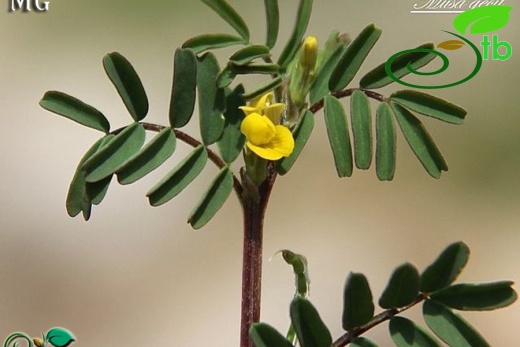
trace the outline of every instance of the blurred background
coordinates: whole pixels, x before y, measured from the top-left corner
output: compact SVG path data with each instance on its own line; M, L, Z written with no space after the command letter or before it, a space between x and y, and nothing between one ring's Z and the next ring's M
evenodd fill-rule
M131 120L103 70L100 59L113 50L125 55L137 70L148 93L151 107L147 121L166 124L171 86L173 53L187 38L207 32L232 32L225 22L198 1L150 0L77 1L51 0L48 13L9 13L7 0L0 21L1 54L0 59L1 150L0 203L0 340L17 330L36 337L53 326L63 326L76 334L79 346L201 346L237 346L239 330L242 226L240 206L233 195L207 227L195 232L184 222L217 170L209 164L200 178L178 197L160 208L150 208L144 194L190 149L181 144L169 163L139 182L125 188L114 182L101 206L94 208L90 222L67 217L64 199L77 162L100 134L39 108L38 102L46 90L59 90L80 98L107 114L114 130ZM337 179L321 114L306 149L290 173L277 181L266 219L262 319L283 331L288 327L288 306L294 292L292 271L278 255L267 261L279 249L289 249L308 256L311 280L311 299L336 338L340 335L343 282L350 271L362 272L368 277L375 297L379 297L393 268L408 260L423 270L447 244L461 240L469 245L473 254L460 282L481 282L519 278L520 209L520 123L518 97L520 30L518 10L514 10L507 26L499 31L499 39L511 43L514 55L507 61L485 61L479 74L467 83L433 93L468 109L465 125L457 126L422 118L451 167L438 181L428 176L400 134L398 138L398 162L394 182L378 182L374 170L354 172L352 178ZM409 14L415 0L394 2L380 1L329 0L316 2L308 31L323 43L333 28L354 36L372 21L384 32L355 81L396 52L427 42L439 43L452 38L440 30L452 30L453 15ZM520 319L520 308L516 306L488 313L464 313L493 346L517 346L516 328ZM263 1L230 1L249 23L254 43L263 43L265 31ZM443 82L468 74L475 60L468 48L449 52L452 69L437 80ZM277 53L292 29L298 1L280 1L282 19ZM385 324L367 333L383 346L391 345ZM386 95L402 87L393 84L380 91ZM405 314L420 320L418 307ZM220 51L220 59L232 52L233 48ZM186 130L197 136L197 125ZM471 37L478 46L480 38Z

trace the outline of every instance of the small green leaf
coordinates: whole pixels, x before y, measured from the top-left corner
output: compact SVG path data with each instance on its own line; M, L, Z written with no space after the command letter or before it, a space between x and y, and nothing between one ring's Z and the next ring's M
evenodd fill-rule
M191 118L194 110L196 95L197 69L197 60L195 55L191 49L182 49L178 48L175 52L174 59L174 67L172 88L169 111L169 120L172 128L180 128L187 124Z
M251 100L272 90L276 88L281 85L283 81L283 76L278 76L280 77L275 78L260 86L252 91L247 93L243 96L245 100Z
M338 63L333 71L329 81L329 91L339 91L346 87L353 79L380 36L382 31L374 26L374 24L370 24L362 30L362 32L353 40L339 60Z
M293 345L282 335L275 329L269 325L264 323L255 323L251 326L250 335L255 347L293 347Z
M211 53L206 53L198 61L197 87L198 91L199 119L201 136L204 144L209 145L215 143L221 136L224 125L224 118L221 116L225 109L225 94L224 89L217 87L216 82L217 76L220 70L216 57Z
M114 135L108 135L98 140L91 146L80 160L70 184L66 200L66 209L69 216L74 217L83 211L84 220L89 220L91 209L91 204L86 196L85 187L86 182L85 179L85 174L82 168L83 164L93 155L97 152L104 142L114 137Z
M448 246L438 257L432 264L427 267L421 275L421 292L430 293L444 288L450 285L458 276L460 274L467 263L470 253L468 246L462 242L457 242Z
M236 74L267 74L272 75L278 73L280 69L279 65L275 64L258 64L252 63L245 65L237 65L231 64L230 67L232 71Z
M396 162L396 138L395 125L393 119L393 112L389 104L383 101L378 107L376 113L376 171L378 179L382 181L391 181L394 177Z
M320 100L329 93L329 82L331 75L337 64L339 60L345 51L348 45L344 44L337 47L330 57L324 64L316 76L312 86L310 90L309 100L312 105Z
M86 174L85 178L87 182L94 182L99 181L111 175L126 161L139 151L145 140L145 129L138 123L134 123L126 128L117 135L105 146L85 162L82 168Z
M186 49L190 49L196 54L202 53L207 50L222 48L234 45L242 45L247 43L241 38L233 35L225 34L204 34L189 39L183 43L182 48Z
M277 0L264 0L265 8L266 12L267 28L266 43L266 47L273 48L277 40L279 29L279 9Z
M392 106L396 117L402 131L409 145L428 173L435 178L440 178L442 171L447 171L448 169L447 165L442 155L424 126L421 121L417 118L409 111L398 104L393 103Z
M370 167L372 158L372 124L370 103L365 93L360 90L353 91L351 98L350 109L354 144L355 162L358 169L367 169Z
M332 343L332 338L330 332L321 319L317 311L309 301L301 297L297 297L291 302L290 311L291 321L295 329L301 347L329 347Z
M302 255L293 252L289 250L281 250L282 256L286 263L292 266L295 277L296 295L303 297L307 297L308 293L309 293L310 281L308 270L308 265L306 257Z
M403 90L394 93L390 96L391 100L409 109L417 112L449 123L458 124L462 123L467 113L463 108L436 97L423 93L412 90Z
M286 68L292 60L294 56L297 52L300 46L302 41L309 22L312 9L313 0L300 0L299 5L298 12L296 18L296 22L291 35L287 43L279 57L278 62L282 69Z
M250 45L241 49L233 54L229 59L234 65L245 65L256 59L261 58L266 58L271 55L270 51L268 47L263 45Z
M375 343L367 338L363 337L357 337L353 339L349 346L352 347L379 347Z
M211 184L207 192L205 193L203 198L191 213L188 219L188 223L195 229L199 229L205 225L216 213L224 204L233 189L233 176L229 167L223 167L215 179Z
M409 263L405 263L394 270L394 271L388 283L379 300L379 305L383 308L387 309L404 307L412 303L416 299L419 292L419 281L420 279L418 271L415 266Z
M76 340L76 338L71 332L66 329L58 327L50 329L47 333L45 337L47 341L56 347L66 347Z
M391 62L391 70L396 77L400 79L413 71L415 71L431 62L437 55L431 52L419 51L414 51L400 55ZM381 64L362 77L360 81L360 87L368 89L375 89L383 87L395 81L388 76L385 68L386 62ZM434 50L434 45L431 43L426 43L416 48L421 50L425 49Z
M449 309L443 305L436 303L431 300L426 300L423 306L423 314L425 322L438 337L451 347L491 347L478 332L467 322L459 315L454 313Z
M513 8L508 6L498 5L488 6L475 8L464 12L456 16L453 22L455 29L462 34L466 33L467 29L471 26L469 33L472 34L483 34L497 30L505 26L509 20L509 13Z
M176 138L174 133L170 127L164 129L147 143L142 149L120 167L116 173L120 184L130 184L140 179L158 167L172 155L176 146Z
M183 160L177 165L161 180L148 191L147 196L149 199L149 203L153 206L159 206L167 202L176 196L198 176L206 164L208 157L207 151L202 144L195 149Z
M280 175L285 175L291 168L300 154L309 138L313 129L314 125L314 116L311 111L305 110L303 115L298 126L293 132L293 136L295 141L295 145L294 149L292 153L289 157L283 158L280 161L277 170Z
M236 31L245 41L249 41L249 30L245 22L240 16L226 1L222 0L200 0L209 7L228 23L229 25L233 27Z
M341 177L349 177L352 175L353 167L352 152L348 127L345 112L339 100L333 96L327 95L324 100L324 113L329 142L334 156L334 160L338 176Z
M127 59L117 52L107 54L103 59L103 65L106 72L118 92L131 116L136 122L144 119L148 112L149 104L142 82L134 69Z
M244 89L242 85L238 85L233 91L229 91L226 96L226 102L227 108L224 114L225 121L223 133L217 144L223 160L228 163L233 163L239 155L244 147L245 141L245 136L241 133L240 126L245 114L239 107L245 105L243 98Z
M111 175L101 180L94 182L85 182L85 188L86 198L91 204L96 205L100 204L104 198L107 192L112 179L113 175Z
M236 76L236 73L232 71L232 68L230 63L228 63L218 74L216 83L218 88L225 88L229 86L232 83Z
M372 295L367 279L363 274L351 272L347 278L344 290L344 296L342 320L343 329L348 331L352 330L369 322L372 318L374 314L374 307Z
M47 91L39 102L41 107L47 110L65 117L85 126L107 133L110 131L110 124L104 115L99 111L93 107L67 94L56 91Z
M514 283L511 281L501 281L499 282L480 284L459 284L439 290L431 294L430 298L435 301L455 309L469 311L474 310L478 311L487 310L492 310L508 306L517 300L517 294L511 287Z
M389 329L393 342L399 347L441 347L441 345L426 331L408 319L396 316L391 319L389 325Z

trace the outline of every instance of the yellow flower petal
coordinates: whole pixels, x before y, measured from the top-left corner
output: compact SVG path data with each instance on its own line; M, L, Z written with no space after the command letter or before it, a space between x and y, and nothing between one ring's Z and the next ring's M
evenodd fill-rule
M262 158L268 160L277 160L282 159L283 155L271 148L262 147L253 145L249 142L245 143L249 149L257 155Z
M293 136L291 132L288 128L284 126L278 125L276 128L276 134L274 138L269 142L269 146L274 149L285 157L289 156L293 152L295 143Z
M261 115L257 113L251 113L242 121L241 126L241 132L246 136L246 140L256 146L261 146L266 144L270 142L276 135L276 129L274 124L268 118Z
M266 116L276 125L280 124L281 116L285 108L285 104L281 103L276 103L269 106L267 106L264 110L264 115Z
M254 107L246 106L240 106L239 108L244 112L246 116L247 116L252 113L257 113L261 114L261 111Z
M250 102L249 106L252 107L256 108L262 111L262 113L267 104L270 104L271 100L273 96L272 93L266 93L254 99Z

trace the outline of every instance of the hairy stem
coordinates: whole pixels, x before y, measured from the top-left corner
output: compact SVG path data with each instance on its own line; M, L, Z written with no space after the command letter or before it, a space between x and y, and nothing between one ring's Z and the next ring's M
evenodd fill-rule
M355 338L361 335L367 331L380 324L392 318L398 314L412 307L421 302L427 298L427 294L420 293L414 301L408 305L404 307L399 308L389 309L373 317L371 321L366 324L346 333L339 338L335 341L333 343L331 347L341 347L345 346L351 342Z

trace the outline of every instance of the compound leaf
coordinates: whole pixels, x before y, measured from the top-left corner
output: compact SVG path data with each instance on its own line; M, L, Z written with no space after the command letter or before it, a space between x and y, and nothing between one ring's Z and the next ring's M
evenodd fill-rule
M395 171L396 161L396 138L395 125L393 119L393 113L391 108L387 103L383 102L378 107L376 113L376 171L378 179L382 181L389 181L393 179Z
M403 90L394 93L390 96L391 100L409 109L417 112L449 123L460 124L462 123L467 113L463 108L431 95L411 90Z
M136 72L128 60L118 52L114 52L106 55L103 59L103 65L106 72L118 92L131 116L136 122L144 119L148 112L149 104L144 88L140 79Z
M299 342L302 347L329 347L332 343L332 337L327 327L326 327L314 306L306 299L297 296L292 302L290 306L290 311L291 321L294 327Z
M426 331L417 325L412 321L403 317L396 316L391 319L389 325L389 329L393 342L399 347L441 347L441 345Z
M148 191L147 196L149 199L149 203L153 206L159 206L167 202L176 196L194 180L200 173L206 164L208 157L207 151L202 144L195 149L184 159L178 164L162 179Z
M182 49L178 48L175 52L174 59L174 67L172 88L169 111L169 120L172 128L180 128L187 124L191 118L194 110L196 95L197 71L197 60L195 55L191 49Z
M379 304L381 307L386 309L403 307L412 303L416 299L419 292L419 281L420 279L418 271L415 266L409 263L405 263L394 270L388 283L379 300Z
M292 154L288 157L281 159L277 168L280 175L285 175L290 169L293 165L300 154L309 138L314 126L314 116L311 111L305 110L303 115L297 128L293 131L293 135L295 142L295 146Z
M82 102L82 101L62 92L54 91L47 91L39 102L41 107L47 110L65 117L85 126L107 133L110 131L110 124L104 115L99 111L93 107Z
M212 183L202 199L191 213L188 219L188 223L195 229L199 229L205 225L216 213L223 205L229 196L233 188L233 176L229 167L224 167L219 173Z
M356 167L360 169L367 169L370 167L372 158L372 129L371 110L369 100L365 93L359 90L355 90L352 95L350 105L353 136Z
M269 325L264 323L256 323L251 326L250 335L255 347L293 347L293 345L282 335L275 329Z
M133 123L118 134L107 144L84 163L82 168L86 174L86 182L93 182L99 181L113 174L118 168L138 151L144 143L145 139L145 131L142 125L138 123Z
M130 184L140 179L158 167L172 155L176 146L176 138L172 129L168 127L164 129L155 136L137 153L120 167L116 173L120 184Z
M339 177L351 177L353 169L352 153L346 115L340 101L333 96L327 95L324 100L324 112L325 120L329 142L333 153L337 173Z
M450 347L491 347L478 332L466 321L459 315L451 311L450 309L443 305L432 301L433 300L426 300L423 306L423 315L426 323L434 333Z
M339 91L346 87L352 80L360 68L362 64L379 38L382 32L380 29L376 28L374 24L370 24L362 30L362 31L350 44L339 60L329 80L329 91Z
M424 126L421 121L417 118L409 111L398 104L393 103L392 106L396 117L402 131L410 147L423 166L430 175L435 178L440 178L442 171L447 171L448 169L447 165L442 155Z
M235 29L238 34L246 41L249 41L249 30L245 22L240 16L226 1L222 0L203 0L201 1L213 10L231 26Z
M222 48L234 45L241 45L246 43L243 38L238 37L233 35L225 34L204 34L189 39L182 44L182 48L186 49L190 49L196 54L202 53L207 50Z
M517 300L517 294L511 287L514 283L510 281L501 281L499 282L480 284L459 284L446 288L442 289L431 294L430 298L435 301L455 309L468 311L473 310L481 311L484 310L492 310L508 306Z
M351 272L347 278L344 290L344 296L342 320L343 329L348 331L368 323L372 318L374 314L374 307L372 295L367 279L363 274Z
M421 292L430 293L449 286L458 276L460 274L467 263L470 253L468 246L462 242L457 242L448 246L438 257L432 264L427 267L421 275Z

